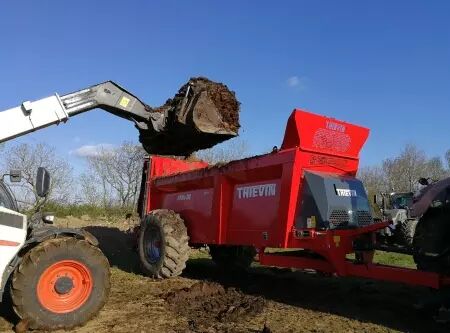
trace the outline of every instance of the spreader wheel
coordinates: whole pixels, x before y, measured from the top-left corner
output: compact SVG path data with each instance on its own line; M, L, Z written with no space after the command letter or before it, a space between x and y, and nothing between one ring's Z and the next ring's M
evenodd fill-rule
M256 249L252 246L238 246L216 245L210 245L209 250L211 256L214 262L219 266L226 269L237 270L246 269L250 266L253 261L256 254Z
M68 329L82 325L95 315L96 315L106 302L110 287L110 280L109 263L101 251L86 241L73 238L57 238L41 243L26 254L14 274L11 289L11 293L15 311L23 319L27 320L31 329Z
M164 209L159 209L151 212L145 219L140 229L139 244L139 255L142 269L145 274L151 277L158 278L168 278L180 275L186 266L186 262L189 258L190 247L188 243L189 239L186 227L183 220L179 215L172 211Z

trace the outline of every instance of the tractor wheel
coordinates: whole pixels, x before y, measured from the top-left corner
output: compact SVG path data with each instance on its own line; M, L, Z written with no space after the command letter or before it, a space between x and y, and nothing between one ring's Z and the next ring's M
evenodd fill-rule
M417 225L413 243L413 247L415 252L414 259L419 270L441 273L445 274L450 273L450 217L449 212L450 204L447 208L443 207L429 208L419 221Z
M145 219L141 227L139 239L139 255L142 269L145 274L151 277L158 278L168 278L180 275L186 266L186 263L189 258L190 247L188 243L189 239L186 226L180 215L172 211L164 209L160 209L151 212Z
M412 247L417 224L418 224L418 220L414 219L408 219L400 224L399 229L399 236L401 245L407 246L408 247Z
M105 303L109 294L110 284L110 273L108 260L98 248L83 240L68 237L46 240L26 253L13 275L11 286L11 293L14 309L20 318L28 322L29 328L49 330L60 329L69 329L82 325L98 313Z
M225 269L232 270L241 270L246 269L250 266L253 261L256 254L256 249L252 246L237 246L215 245L209 245L209 251L213 261L219 266Z

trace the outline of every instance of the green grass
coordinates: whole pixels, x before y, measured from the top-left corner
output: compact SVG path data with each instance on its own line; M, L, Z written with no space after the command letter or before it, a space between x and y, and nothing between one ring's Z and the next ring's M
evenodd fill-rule
M381 264L387 265L398 266L408 268L416 268L416 266L412 257L413 256L403 254L386 252L382 251L376 251L375 253L374 262Z
M405 268L417 268L411 255L390 252L380 251L375 251L373 262L379 264L402 267ZM352 260L356 258L354 254L347 255L347 259L351 259Z
M43 210L45 211L54 213L58 217L62 218L63 217L71 216L80 218L82 216L88 216L93 219L101 217L117 217L124 218L128 214L136 214L136 207L119 207L121 206L104 207L92 205L82 204L75 204L63 205L51 202L47 202Z

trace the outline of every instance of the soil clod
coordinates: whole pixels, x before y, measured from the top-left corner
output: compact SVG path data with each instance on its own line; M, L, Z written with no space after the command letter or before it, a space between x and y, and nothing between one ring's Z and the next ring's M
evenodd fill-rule
M170 309L180 315L184 316L188 319L190 328L194 331L198 331L202 332L206 328L213 328L221 325L219 324L240 321L244 318L254 316L260 313L265 306L265 302L264 298L244 294L234 288L225 288L221 285L217 283L205 282L198 282L190 287L169 293L165 298Z

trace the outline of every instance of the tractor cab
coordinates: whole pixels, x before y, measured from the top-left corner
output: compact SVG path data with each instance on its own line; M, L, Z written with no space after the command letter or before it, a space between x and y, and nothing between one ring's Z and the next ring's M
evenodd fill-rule
M411 192L401 192L397 193L391 193L389 196L390 209L406 209L411 206L413 202L413 198L414 194Z
M390 193L382 193L375 195L374 200L375 204L379 207L384 216L390 215L391 211L401 209L406 209L412 205L414 197L414 192L392 192Z

